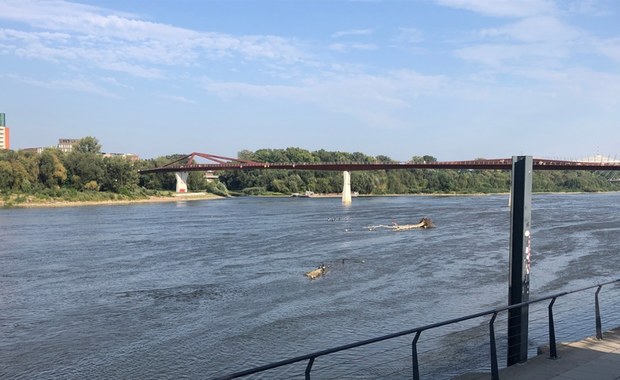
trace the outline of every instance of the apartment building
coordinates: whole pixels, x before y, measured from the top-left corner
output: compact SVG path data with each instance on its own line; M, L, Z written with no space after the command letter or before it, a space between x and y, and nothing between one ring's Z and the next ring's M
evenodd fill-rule
M57 146L59 150L60 150L65 153L69 153L73 150L73 145L77 143L80 139L72 139L60 138Z
M6 127L6 118L4 113L0 113L0 149L6 149L6 150L10 149L10 132L8 127Z

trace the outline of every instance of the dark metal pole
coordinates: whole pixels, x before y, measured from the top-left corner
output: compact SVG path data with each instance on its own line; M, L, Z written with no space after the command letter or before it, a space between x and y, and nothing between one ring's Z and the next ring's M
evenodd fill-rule
M412 374L413 380L420 380L419 369L418 358L417 347L417 343L419 338L422 331L417 331L415 337L412 342Z
M499 372L497 358L496 340L495 336L494 323L497 316L497 312L495 312L492 317L489 323L490 333L490 342L491 364L491 380L499 380Z
M599 285L595 294L595 314L596 334L596 338L600 340L604 339L603 338L602 331L602 326L600 309L599 304L599 294L601 290L602 286L603 285Z
M306 368L305 373L305 380L309 380L311 379L310 374L315 358L316 357L312 357L309 361Z
M550 359L557 359L557 348L555 332L554 320L553 313L553 308L556 298L555 296L550 303L548 307L549 340L550 354Z
M529 301L530 250L531 230L531 196L533 161L531 156L513 156L512 161L511 211L510 250L509 304L513 305ZM527 361L528 345L528 322L529 310L528 305L520 308L510 309L508 315L508 339L507 366Z

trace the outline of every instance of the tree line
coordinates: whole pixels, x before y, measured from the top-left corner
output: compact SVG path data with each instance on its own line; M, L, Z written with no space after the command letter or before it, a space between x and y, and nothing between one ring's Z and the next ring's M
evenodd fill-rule
M98 191L120 193L133 191L139 180L137 171L131 161L118 157L104 157L101 153L101 146L96 138L88 137L78 141L71 153L66 154L58 149L53 148L45 149L40 153L28 151L0 151L0 191L7 192L13 191L22 192L42 191L46 189L57 190L63 188L70 188L79 191Z
M101 153L101 146L95 137L86 137L77 142L70 153L51 148L38 153L26 151L0 151L0 194L33 194L52 197L65 197L80 194L116 194L128 197L142 197L161 191L175 191L176 180L173 173L155 173L139 175L138 170L162 166L183 156L181 155L162 156L158 158L132 161L122 157L104 157ZM490 193L507 192L510 188L510 172L499 170L477 170L398 169L392 170L358 171L351 173L351 190L366 195L440 193ZM208 191L219 195L236 194L256 195L267 194L288 194L309 191L317 193L339 193L342 189L342 173L328 171L261 170L243 170L223 171L219 173L219 181L208 181L202 172L190 172L188 180L189 189L196 191ZM311 163L330 162L390 163L395 161L388 157L381 155L374 157L357 152L352 153L321 150L311 152L300 148L262 149L255 151L244 150L237 154L240 159L269 163L307 162ZM576 171L541 171L533 174L533 190L537 192L584 191L588 192L617 190L617 186L596 172ZM412 156L412 162L431 162L438 161L434 156Z

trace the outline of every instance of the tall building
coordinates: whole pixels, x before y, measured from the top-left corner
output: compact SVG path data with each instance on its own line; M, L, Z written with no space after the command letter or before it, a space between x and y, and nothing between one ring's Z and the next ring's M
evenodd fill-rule
M4 113L0 113L0 149L6 149L6 150L10 149L10 132L8 127L6 127L6 122L5 115Z

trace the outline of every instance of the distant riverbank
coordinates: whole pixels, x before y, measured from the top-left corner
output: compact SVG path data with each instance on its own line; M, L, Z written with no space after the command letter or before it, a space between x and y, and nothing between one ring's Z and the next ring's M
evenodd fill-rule
M219 199L224 197L209 193L192 193L178 194L174 193L170 195L156 195L135 199L113 199L91 200L83 201L77 200L53 199L40 199L33 197L26 196L22 199L13 198L6 200L0 200L0 208L44 208L67 207L92 206L101 205L123 205L145 203L174 202L179 201L207 200L214 199Z
M159 195L153 195L137 198L132 198L119 196L115 199L99 199L87 200L56 198L51 198L43 199L30 195L14 195L8 198L0 199L0 208L49 208L72 207L106 205L120 205L184 201L205 200L209 200L226 198L222 196L204 192L198 192L194 193L170 193ZM459 196L474 196L497 195L480 193L472 194L442 193L421 193L419 194L403 194L357 195L353 198L360 197L395 197L418 196L442 196L446 197ZM315 193L310 196L301 198L340 198L342 195L338 193ZM291 195L279 194L267 194L263 195L253 195L259 197L292 197Z

